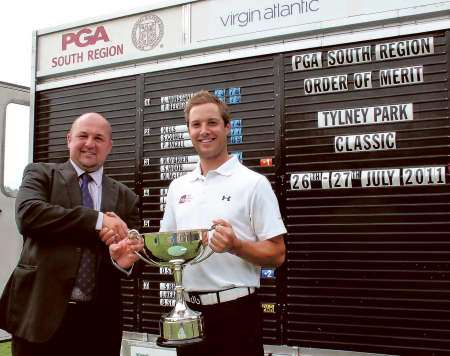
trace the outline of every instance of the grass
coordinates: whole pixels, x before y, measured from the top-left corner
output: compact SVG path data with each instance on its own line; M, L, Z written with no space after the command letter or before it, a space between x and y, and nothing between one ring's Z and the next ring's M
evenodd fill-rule
M0 356L11 356L11 343L9 342L0 342Z

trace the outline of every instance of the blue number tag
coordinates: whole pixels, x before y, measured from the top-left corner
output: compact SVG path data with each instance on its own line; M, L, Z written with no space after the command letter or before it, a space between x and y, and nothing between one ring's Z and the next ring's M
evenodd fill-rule
M236 95L234 96L230 96L228 99L228 103L231 104L237 104L241 103L241 97L240 95Z
M230 121L231 127L231 128L235 128L242 127L242 119L233 119Z
M227 89L227 95L231 97L232 96L240 96L241 92L240 87L231 87Z
M230 143L233 144L239 144L243 142L242 137L241 135L237 136L231 136L230 139Z
M232 136L242 136L242 128L238 127L239 128L232 128L230 134Z
M261 269L261 278L267 278L265 279L275 278L275 269Z
M236 156L241 163L243 160L243 153L241 151L237 151L235 152L231 152L231 155Z
M215 89L214 91L214 95L218 98L223 101L225 100L225 89Z

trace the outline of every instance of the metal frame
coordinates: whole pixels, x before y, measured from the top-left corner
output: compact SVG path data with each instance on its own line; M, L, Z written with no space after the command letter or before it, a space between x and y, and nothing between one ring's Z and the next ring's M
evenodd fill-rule
M2 144L0 150L0 172L2 172L0 179L0 189L2 193L6 196L11 197L4 189L4 174L5 148L6 119L6 110L8 105L12 103L26 106L30 105L29 99L24 98L29 92L29 88L24 86L0 82L0 88L5 89L11 93L2 93L2 97L0 101L1 106L0 117L0 135L2 138ZM30 121L30 129L34 122ZM29 151L29 158L33 157L30 154L31 151Z

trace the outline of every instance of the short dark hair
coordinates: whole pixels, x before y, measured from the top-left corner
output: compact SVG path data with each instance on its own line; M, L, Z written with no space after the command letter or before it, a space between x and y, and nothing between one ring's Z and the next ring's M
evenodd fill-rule
M225 126L230 122L230 114L229 109L226 103L225 103L209 92L205 90L200 90L202 91L197 92L191 97L186 106L184 110L185 120L189 125L189 115L192 108L199 105L210 103L216 104L218 107L222 118L224 122Z

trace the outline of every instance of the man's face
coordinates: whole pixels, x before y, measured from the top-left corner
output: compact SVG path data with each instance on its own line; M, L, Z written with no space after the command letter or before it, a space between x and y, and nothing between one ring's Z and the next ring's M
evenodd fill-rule
M225 125L217 105L213 103L205 103L207 104L196 105L190 110L188 128L192 143L200 158L204 160L226 160L228 156L227 147L227 135L230 130L230 124Z
M75 122L67 136L67 141L71 159L83 170L92 172L102 166L112 148L112 143L110 127L105 119L99 115L94 113L90 114L85 114Z

